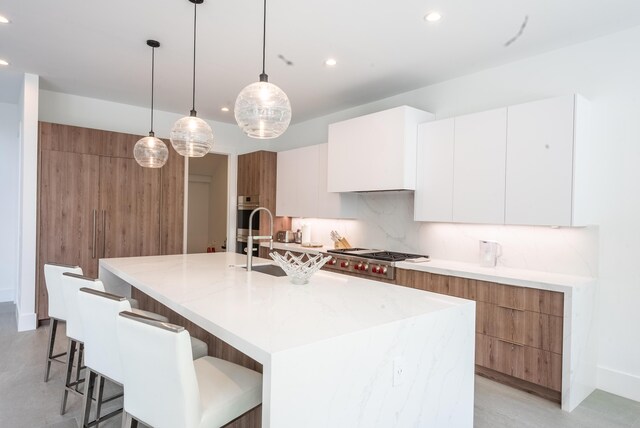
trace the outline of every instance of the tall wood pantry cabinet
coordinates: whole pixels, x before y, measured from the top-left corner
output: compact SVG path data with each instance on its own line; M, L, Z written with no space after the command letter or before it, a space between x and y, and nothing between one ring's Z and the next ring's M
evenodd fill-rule
M99 258L139 256L182 253L183 244L184 158L177 154L166 141L170 154L166 165L159 169L141 168L133 158L133 147L140 136L41 122L39 126L38 222L37 255L37 311L39 320L48 318L48 300L43 272L43 263L52 262L79 265L86 276L97 277Z

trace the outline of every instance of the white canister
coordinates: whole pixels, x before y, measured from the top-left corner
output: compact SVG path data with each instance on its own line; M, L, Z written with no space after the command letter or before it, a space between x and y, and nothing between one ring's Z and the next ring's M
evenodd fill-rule
M311 225L309 224L303 224L301 230L301 242L304 246L304 244L309 244L311 241Z
M480 266L487 267L495 267L497 263L497 259L501 254L501 247L499 243L495 241L481 240L479 242L479 262Z

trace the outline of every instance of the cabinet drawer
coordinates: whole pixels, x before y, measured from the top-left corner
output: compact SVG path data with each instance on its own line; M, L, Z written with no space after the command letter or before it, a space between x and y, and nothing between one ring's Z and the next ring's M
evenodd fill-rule
M521 310L525 310L525 288L523 287L512 286L483 281L476 280L474 289L473 297L478 301L494 304L499 306Z
M523 345L525 344L525 312L495 305L483 302L477 302L476 307L476 332L513 343Z
M476 334L476 364L512 376L522 379L524 378L524 346L512 343L481 334Z
M546 290L542 290L527 288L525 291L525 309L529 311L542 313L562 317L564 313L564 293L556 292Z
M532 348L528 346L524 348L524 375L523 379L536 384L541 385L556 391L561 391L562 387L562 356L555 353L539 349Z
M553 352L558 354L562 354L563 336L563 318L561 317L534 312L525 311L525 343L527 346Z

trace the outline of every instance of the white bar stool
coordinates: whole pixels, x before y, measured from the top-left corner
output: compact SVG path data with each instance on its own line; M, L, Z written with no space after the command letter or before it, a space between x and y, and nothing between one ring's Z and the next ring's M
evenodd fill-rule
M68 272L78 274L82 274L82 270L80 267L55 263L44 263L44 276L48 297L48 314L50 319L49 330L49 337L46 352L44 382L48 382L52 360L53 361L65 363L56 359L66 354L65 352L53 355L57 329L59 322L65 322L67 318L62 289L63 280L61 274Z
M118 318L118 337L125 391L124 402L123 427L137 425L137 420L156 428L173 428L220 427L229 423L262 403L262 374L219 358L205 357L192 361L188 332L181 327L149 319L130 312L122 312Z

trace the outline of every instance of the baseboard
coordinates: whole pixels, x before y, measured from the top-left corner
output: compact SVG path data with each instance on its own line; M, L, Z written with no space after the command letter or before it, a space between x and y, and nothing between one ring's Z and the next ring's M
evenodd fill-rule
M21 314L17 308L16 310L16 315L17 329L19 332L22 331L35 330L37 327L37 317L36 313L29 313Z
M0 289L0 303L5 302L13 302L14 300L15 294L15 290L13 289Z
M634 375L605 367L599 366L598 367L597 385L598 389L636 401L640 401L640 376Z

